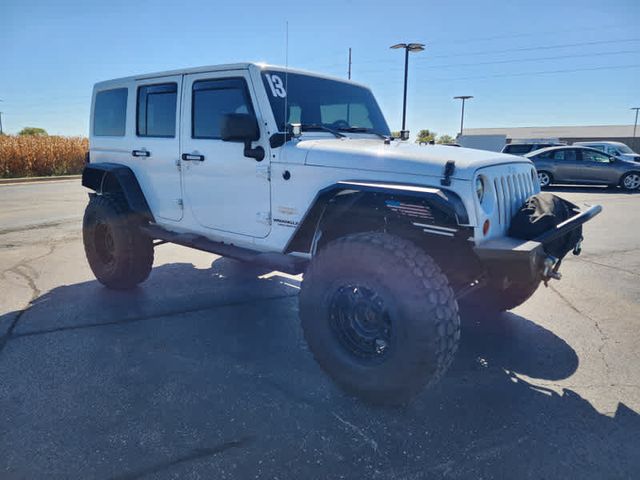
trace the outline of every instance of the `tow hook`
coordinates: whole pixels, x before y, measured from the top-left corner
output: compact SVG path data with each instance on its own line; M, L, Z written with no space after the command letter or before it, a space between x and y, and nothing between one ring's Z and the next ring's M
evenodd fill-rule
M547 287L549 280L553 279L560 280L562 276L558 270L561 262L558 258L548 255L545 259L543 263L543 268L542 277L545 287Z

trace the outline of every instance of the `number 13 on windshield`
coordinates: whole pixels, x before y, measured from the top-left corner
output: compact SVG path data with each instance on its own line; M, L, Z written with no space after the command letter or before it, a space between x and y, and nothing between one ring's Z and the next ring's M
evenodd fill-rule
M273 96L276 97L285 98L287 94L282 80L280 76L273 74L265 74L265 78L266 77Z

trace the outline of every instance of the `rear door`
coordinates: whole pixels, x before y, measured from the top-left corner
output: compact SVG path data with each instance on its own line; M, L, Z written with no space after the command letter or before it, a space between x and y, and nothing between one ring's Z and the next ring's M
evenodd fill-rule
M247 69L186 75L184 79L182 139L182 159L185 194L185 204L202 227L254 237L266 237L270 231L270 219L271 211L269 165L271 156L267 136L262 124L260 139L253 146L262 146L266 153L265 159L259 162L244 155L243 143L222 141L220 129L223 115L230 113L253 113L260 119L259 105Z
M180 140L179 133L179 119L182 75L136 81L136 93L135 134L132 141L131 160L132 166L154 216L173 221L181 220L183 214L182 201L181 176L179 166Z
M576 149L569 148L567 149L560 149L552 151L552 160L555 167L554 178L559 181L574 181L580 178L580 172L582 165L582 163L577 153Z

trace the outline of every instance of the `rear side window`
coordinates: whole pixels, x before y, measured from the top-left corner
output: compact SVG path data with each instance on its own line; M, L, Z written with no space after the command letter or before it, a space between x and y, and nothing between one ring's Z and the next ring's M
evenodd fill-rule
M192 138L209 139L221 139L221 122L223 115L231 113L254 113L245 81L239 78L211 80L198 81L193 84L192 97Z
M553 154L553 156L554 160L563 161L575 161L576 159L576 153L574 149L569 149L565 150L556 150Z
M128 89L126 88L115 89L102 91L96 94L94 106L93 129L94 136L125 136L127 99Z
M165 83L167 84L147 85L138 87L137 110L137 135L145 137L174 137L176 125L177 83Z
M528 144L511 144L506 146L505 153L516 154L524 154L529 152L532 151L532 146Z

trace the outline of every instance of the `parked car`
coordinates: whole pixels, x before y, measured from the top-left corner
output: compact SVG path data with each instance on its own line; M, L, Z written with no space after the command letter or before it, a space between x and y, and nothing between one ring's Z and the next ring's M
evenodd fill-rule
M501 153L506 153L516 155L524 155L537 150L544 148L556 146L561 146L566 145L561 143L511 143L504 146Z
M552 183L605 184L611 186L619 186L627 190L637 190L640 186L640 165L634 162L623 160L593 148L576 146L564 146L560 147L551 147L532 152L524 156L534 161L541 187L545 187Z
M628 160L638 162L640 162L640 154L636 153L629 147L625 144L620 142L606 141L598 141L596 142L576 142L574 145L590 147L603 151L608 154L615 156L623 160Z

